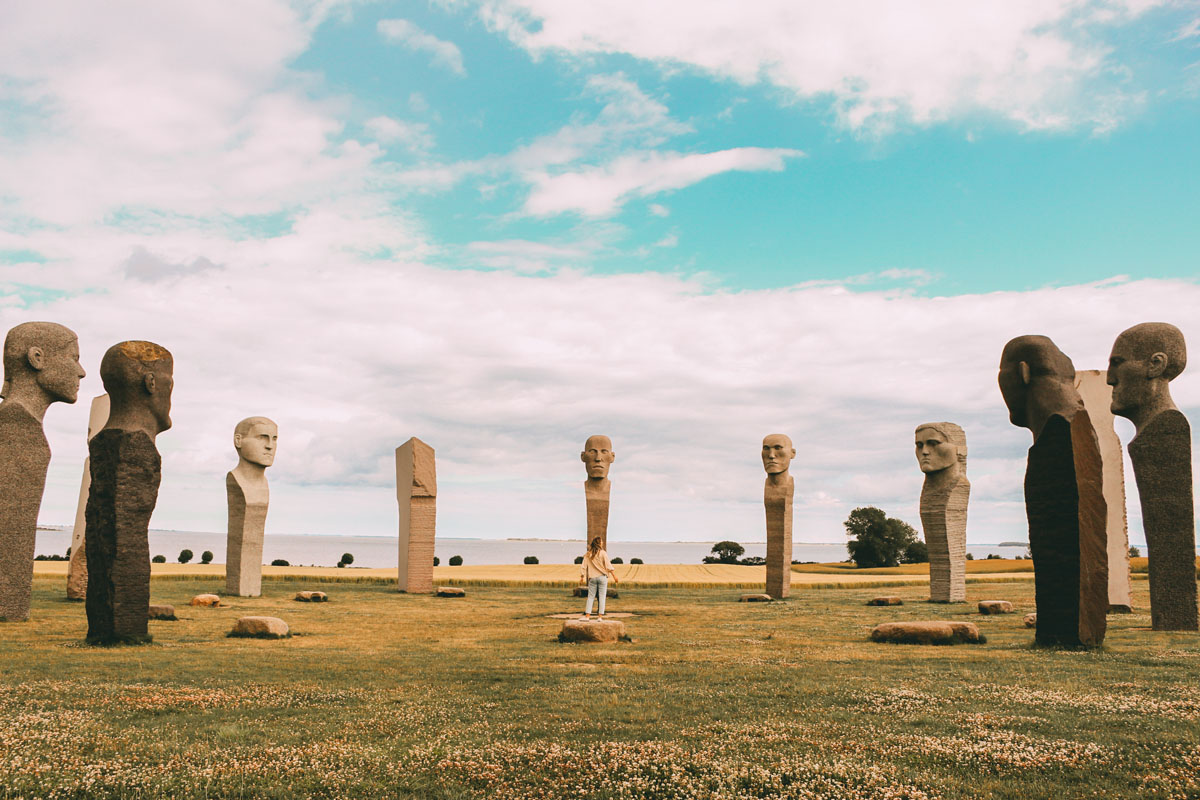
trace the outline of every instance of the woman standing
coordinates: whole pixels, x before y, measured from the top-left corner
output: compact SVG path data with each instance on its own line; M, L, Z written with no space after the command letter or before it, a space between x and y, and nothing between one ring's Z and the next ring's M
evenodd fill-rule
M614 584L619 583L611 562L606 552L602 547L601 537L595 537L591 541L581 566L581 582L587 585L587 597L584 620L590 620L593 603L598 594L599 599L598 612L598 619L603 619L605 608L608 581L610 576Z

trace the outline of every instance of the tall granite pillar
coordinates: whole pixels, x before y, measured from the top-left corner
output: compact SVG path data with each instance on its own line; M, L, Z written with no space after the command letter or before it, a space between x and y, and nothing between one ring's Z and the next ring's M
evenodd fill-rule
M239 463L226 477L228 516L226 560L226 594L249 597L261 595L261 583L265 526L269 500L269 489L264 470L274 463L279 428L267 417L255 416L243 420L234 427L234 446L239 456Z
M434 449L414 436L396 449L397 496L399 513L398 592L424 593L433 591L433 564L435 545L437 487Z
M79 363L78 341L74 333L61 325L45 322L31 322L15 326L6 336L3 353L4 381L0 406L0 621L23 621L29 619L38 516L51 454L43 429L43 419L48 406L55 402L76 402L80 380L85 374Z
M80 492L72 535L70 560L68 565L67 586L66 595L69 600L84 601L86 597L87 577L86 546L85 528L86 524L86 505L91 483L90 468L90 458L85 458ZM93 398L90 410L87 437L89 443L107 421L109 410L109 398L106 393Z
M966 598L965 577L967 511L971 485L966 476L967 445L964 430L955 423L937 422L919 425L915 432L917 457L920 469L925 475L920 501L920 515L930 563L930 601L939 603L964 602Z
M585 465L588 476L584 483L586 508L587 536L586 540L589 545L597 536L601 541L601 548L607 549L607 531L609 512L611 482L607 476L611 465L615 459L610 438L603 435L593 435L588 438L580 455L581 460Z
M1107 510L1102 487L1103 475L1098 439L1074 384L1074 368L1069 358L1044 336L1024 336L1011 340L1003 350L998 381L1013 423L1031 430L1035 441L1029 452L1024 486L1031 550L1034 563L1037 612L1036 640L1039 644L1092 647L1101 645L1105 634L1108 597L1106 522Z
M89 443L91 484L85 515L88 576L86 604L89 643L100 644L149 642L148 621L150 566L148 531L161 479L161 459L155 445L155 436L170 428L170 401L173 384L173 359L166 349L149 341L126 341L109 348L101 362L100 373L111 403L108 421Z
M1142 323L1121 333L1112 347L1106 381L1113 387L1112 412L1133 421L1137 433L1128 446L1138 488L1148 551L1152 628L1156 630L1198 631L1195 520L1194 516L1190 424L1171 399L1169 384L1186 367L1186 344L1181 330L1167 323Z
M1075 384L1097 434L1103 469L1103 492L1107 508L1106 533L1109 574L1109 610L1128 613L1131 609L1131 591L1124 466L1121 444L1114 427L1114 417L1111 411L1112 389L1107 384L1105 371L1099 370L1077 371Z
M790 461L796 456L790 438L782 434L771 434L763 439L762 458L767 475L764 485L764 502L767 535L766 558L766 594L776 599L789 597L792 555L792 519L794 488L794 480L789 473Z

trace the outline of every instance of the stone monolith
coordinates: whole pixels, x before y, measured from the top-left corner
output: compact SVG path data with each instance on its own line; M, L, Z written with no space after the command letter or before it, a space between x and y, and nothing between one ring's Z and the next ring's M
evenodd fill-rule
M762 446L762 461L767 475L764 485L764 501L767 537L766 554L766 593L776 600L789 597L792 554L792 510L794 491L794 480L789 472L790 462L797 455L790 438L782 434L771 434L764 438Z
M277 424L265 417L253 416L243 420L234 427L234 446L240 462L226 477L228 516L226 560L226 593L235 596L253 597L261 595L262 559L266 518L269 504L269 490L265 469L273 464L278 436Z
M1101 455L1103 474L1103 492L1107 507L1106 534L1108 561L1108 586L1110 611L1128 612L1131 608L1131 592L1124 466L1121 443L1114 426L1114 417L1111 411L1112 389L1107 385L1105 372L1101 370L1086 370L1076 372L1075 386L1080 395L1097 435Z
M4 379L0 405L0 621L23 621L29 619L37 522L51 454L43 429L43 421L47 408L54 402L74 403L77 398L80 379L86 375L79 362L79 350L77 336L66 327L51 322L26 322L12 328L5 338L3 352Z
M920 470L925 474L920 500L920 515L930 563L930 601L939 603L964 602L966 598L965 578L966 562L966 526L970 487L966 474L967 446L964 430L954 422L933 422L917 426L915 433L915 448Z
M609 469L615 458L610 438L603 435L593 435L588 438L580 455L581 461L585 464L588 476L584 483L585 493L587 532L585 541L589 543L596 537L600 537L602 549L607 549L607 530L609 511L611 482L608 477Z
M86 600L87 577L86 546L85 530L86 526L86 505L91 483L90 466L90 458L85 457L79 497L72 534L71 550L68 568L66 596L69 600L82 601ZM106 393L92 399L89 417L87 436L87 443L102 429L107 420L109 412L109 399Z
M998 381L1013 424L1030 429L1035 440L1028 454L1025 488L1030 547L1034 563L1037 612L1036 640L1039 644L1092 647L1101 645L1105 634L1108 593L1106 526L1107 512L1103 491L1103 471L1097 436L1074 384L1074 364L1045 336L1021 336L1007 343L1002 353Z
M1167 323L1142 323L1121 333L1112 347L1106 381L1112 388L1112 413L1131 419L1137 432L1128 446L1139 494L1148 553L1151 614L1153 630L1198 630L1195 535L1190 424L1172 400L1168 384L1186 367L1186 344L1181 330Z
M170 411L173 382L173 360L169 350L147 341L126 341L109 348L101 361L100 374L111 403L108 422L89 442L91 485L86 508L86 547L88 578L86 605L89 643L149 642L147 618L150 590L149 522L156 504L161 475L161 458L155 446L155 436L171 427Z
M414 436L396 449L397 495L399 510L398 592L427 593L433 590L433 564L435 545L436 515L436 474L434 449Z

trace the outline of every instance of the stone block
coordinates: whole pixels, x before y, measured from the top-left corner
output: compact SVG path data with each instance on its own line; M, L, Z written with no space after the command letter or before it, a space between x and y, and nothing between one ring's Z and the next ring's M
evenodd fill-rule
M1002 600L983 600L978 603L979 614L992 615L1012 613L1014 609L1013 605L1010 601Z
M1024 614L1023 623L1026 628L1036 628L1037 618L1037 613L1030 613L1025 615Z
M397 497L399 510L398 591L414 593L428 593L433 591L433 565L436 529L436 470L434 449L414 436L395 450L396 465Z
M771 595L767 594L745 594L740 597L740 602L771 602L773 599Z
M866 605L871 606L898 606L903 605L903 601L901 597L897 596L879 596L867 601Z
M436 596L441 597L463 597L467 594L463 588L450 586L443 586L436 589Z
M305 590L297 593L294 598L295 601L320 603L329 601L326 592Z
M247 638L278 639L290 637L291 633L286 622L279 618L267 616L246 616L238 619L228 637Z
M886 643L936 645L967 643L984 643L987 639L979 632L975 623L965 622L935 621L913 621L911 622L891 622L878 625L871 630L870 637L872 641Z
M171 621L177 620L174 607L167 604L151 605L148 608L148 619L152 620Z
M559 640L566 642L581 642L614 643L626 636L624 623L616 620L577 620L565 621Z
M222 606L220 598L217 594L206 593L197 595L192 597L189 604L192 606L203 607L218 607Z

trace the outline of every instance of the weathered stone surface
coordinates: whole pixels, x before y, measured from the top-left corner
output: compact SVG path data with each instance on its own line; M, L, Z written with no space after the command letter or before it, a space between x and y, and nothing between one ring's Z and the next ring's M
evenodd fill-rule
M1013 605L1010 601L1002 600L983 600L978 603L978 610L980 614L988 615L992 615L1012 613L1014 609Z
M774 598L768 594L745 594L740 597L740 602L771 602Z
M235 596L260 596L265 524L269 502L269 487L264 470L273 464L278 438L278 426L267 417L255 416L240 421L234 429L234 446L240 462L226 477L228 514L226 560L226 593Z
M1030 613L1023 616L1023 623L1026 628L1035 628L1037 621L1037 613Z
M1106 382L1106 373L1102 370L1087 370L1076 372L1075 384L1095 430L1101 455L1103 493L1107 507L1106 530L1108 573L1108 598L1110 606L1117 605L1129 606L1131 602L1131 588L1123 449L1114 426L1114 416L1111 411L1112 389Z
M86 546L89 578L87 588L88 641L92 643L141 642L150 640L147 631L150 569L148 529L157 498L161 474L161 460L153 438L169 428L173 362L169 351L151 342L127 341L109 348L101 361L100 374L111 402L108 422L89 444L91 483L86 510Z
M248 616L237 619L233 629L227 636L239 638L251 638L278 639L290 637L291 633L286 622L279 618L267 616Z
M588 594L587 586L578 586L573 588L572 593L573 597L581 597L586 598ZM610 600L615 599L620 597L619 591L615 590L610 587L606 592L606 598Z
M920 514L930 562L930 602L962 602L966 600L965 571L967 510L971 485L966 476L967 445L964 430L953 422L934 422L920 425L915 430L917 459L921 470L925 475L920 501Z
M625 626L623 622L616 620L597 620L565 620L560 636L560 640L568 642L582 642L615 643L625 636Z
M305 590L298 592L295 596L295 601L306 602L314 602L316 603L329 601L326 592Z
M148 608L148 619L152 620L169 621L173 621L177 620L174 607L168 604L163 604L159 605L150 605Z
M767 474L764 485L764 504L766 519L767 544L766 549L766 593L777 600L789 597L790 587L793 535L792 521L793 513L794 480L789 473L790 463L796 452L789 437L782 434L771 434L764 438L762 448L762 461Z
M601 540L600 549L607 550L607 528L609 515L611 482L608 477L609 469L615 458L610 438L603 435L593 435L587 439L580 457L585 465L588 476L584 483L585 493L587 534L585 540L589 545L598 536Z
M74 333L63 326L47 322L29 322L15 326L6 336L3 353L4 379L3 400L0 404L0 621L23 621L29 618L37 521L51 453L43 431L43 421L47 408L54 402L76 402L80 379L85 374L79 363L78 341Z
M439 597L463 597L467 594L464 589L460 587L444 586L436 588L436 595Z
M217 594L205 593L191 597L190 606L205 607L218 607L222 605L220 598Z
M931 621L912 621L908 622L891 622L878 625L870 633L871 641L900 644L918 644L933 645L967 643L985 643L987 638L980 634L976 624L967 622Z
M901 597L897 596L881 596L870 599L866 604L870 606L896 606L903 605L903 601Z
M76 515L72 533L71 554L68 566L67 599L82 601L86 599L87 577L86 544L86 505L91 483L90 466L90 458L85 458ZM93 398L90 409L87 436L87 443L104 427L108 418L110 405L108 394L103 394Z
M435 547L437 486L436 485L435 449L414 437L396 449L397 497L399 508L398 590L402 592L427 593L433 590L433 562Z
M1114 604L1109 606L1108 610L1108 614L1133 614L1133 608L1129 605L1120 605Z

